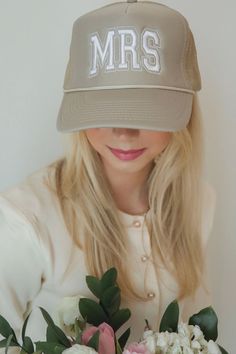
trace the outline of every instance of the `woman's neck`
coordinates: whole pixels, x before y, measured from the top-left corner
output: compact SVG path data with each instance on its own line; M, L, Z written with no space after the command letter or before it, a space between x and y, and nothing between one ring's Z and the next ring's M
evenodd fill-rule
M111 187L112 193L116 204L118 209L129 214L144 214L149 208L148 196L147 183L147 179L150 172L148 169L134 173L128 173L126 172L122 173L109 169L105 169L108 180Z

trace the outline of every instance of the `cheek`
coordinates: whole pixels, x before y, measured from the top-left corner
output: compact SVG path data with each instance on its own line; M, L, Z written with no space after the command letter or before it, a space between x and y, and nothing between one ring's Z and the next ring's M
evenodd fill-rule
M86 135L87 138L91 146L98 152L99 152L104 148L104 144L107 140L106 135L107 137L107 131L101 128L90 128L85 131Z
M170 141L172 136L171 132L161 132L157 133L153 133L155 134L149 140L151 144L157 148L163 148L163 149L168 145Z
M93 142L99 141L100 137L100 134L99 129L95 128L90 128L92 129L88 129L85 131L87 138L90 142L91 143L95 143Z
M163 142L164 145L167 146L171 139L172 135L170 132L167 132L162 134L162 138L161 138Z

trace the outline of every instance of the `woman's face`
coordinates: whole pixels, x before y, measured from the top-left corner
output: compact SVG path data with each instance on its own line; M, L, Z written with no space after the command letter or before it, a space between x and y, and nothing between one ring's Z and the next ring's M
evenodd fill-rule
M85 130L87 138L94 149L98 152L101 157L103 164L107 167L121 171L136 172L152 164L155 157L157 157L165 148L168 144L171 138L171 132L167 132L147 130L140 129L120 128L93 128ZM135 158L133 154L121 153L117 155L112 152L111 149L130 150L134 150L145 149L142 154Z

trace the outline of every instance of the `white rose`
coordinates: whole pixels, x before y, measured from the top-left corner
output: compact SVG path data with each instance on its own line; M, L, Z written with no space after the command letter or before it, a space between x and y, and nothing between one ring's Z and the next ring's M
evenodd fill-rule
M62 354L98 354L93 348L84 346L84 345L75 344L75 345L70 348L67 349L62 352Z
M57 307L58 315L60 323L61 324L68 326L74 324L75 322L75 318L78 316L79 312L78 304L81 297L83 296L81 296L77 295L79 296L65 297L64 297L58 305Z
M207 343L208 353L211 354L221 354L221 351L218 345L212 340L211 340Z

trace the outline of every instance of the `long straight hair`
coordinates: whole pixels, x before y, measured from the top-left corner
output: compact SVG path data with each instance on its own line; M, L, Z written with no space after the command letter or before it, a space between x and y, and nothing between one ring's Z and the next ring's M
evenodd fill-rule
M203 150L203 134L201 113L197 94L195 93L193 103L191 118L186 128L177 132L172 132L171 140L165 149L156 158L147 181L150 210L146 221L151 240L152 257L157 275L160 266L165 267L174 277L179 287L178 300L195 293L202 280L204 265L202 237L201 231L202 219L202 199L203 187L202 172L204 151ZM123 298L139 301L147 301L147 297L136 289L132 281L132 276L129 272L128 262L130 255L126 245L127 236L125 227L122 223L98 154L90 144L84 131L66 134L67 144L65 155L50 165L53 171L48 182L48 187L55 192L59 202L66 227L76 246L83 249L87 268L90 274L99 276L110 267L115 266L118 271L118 281Z

